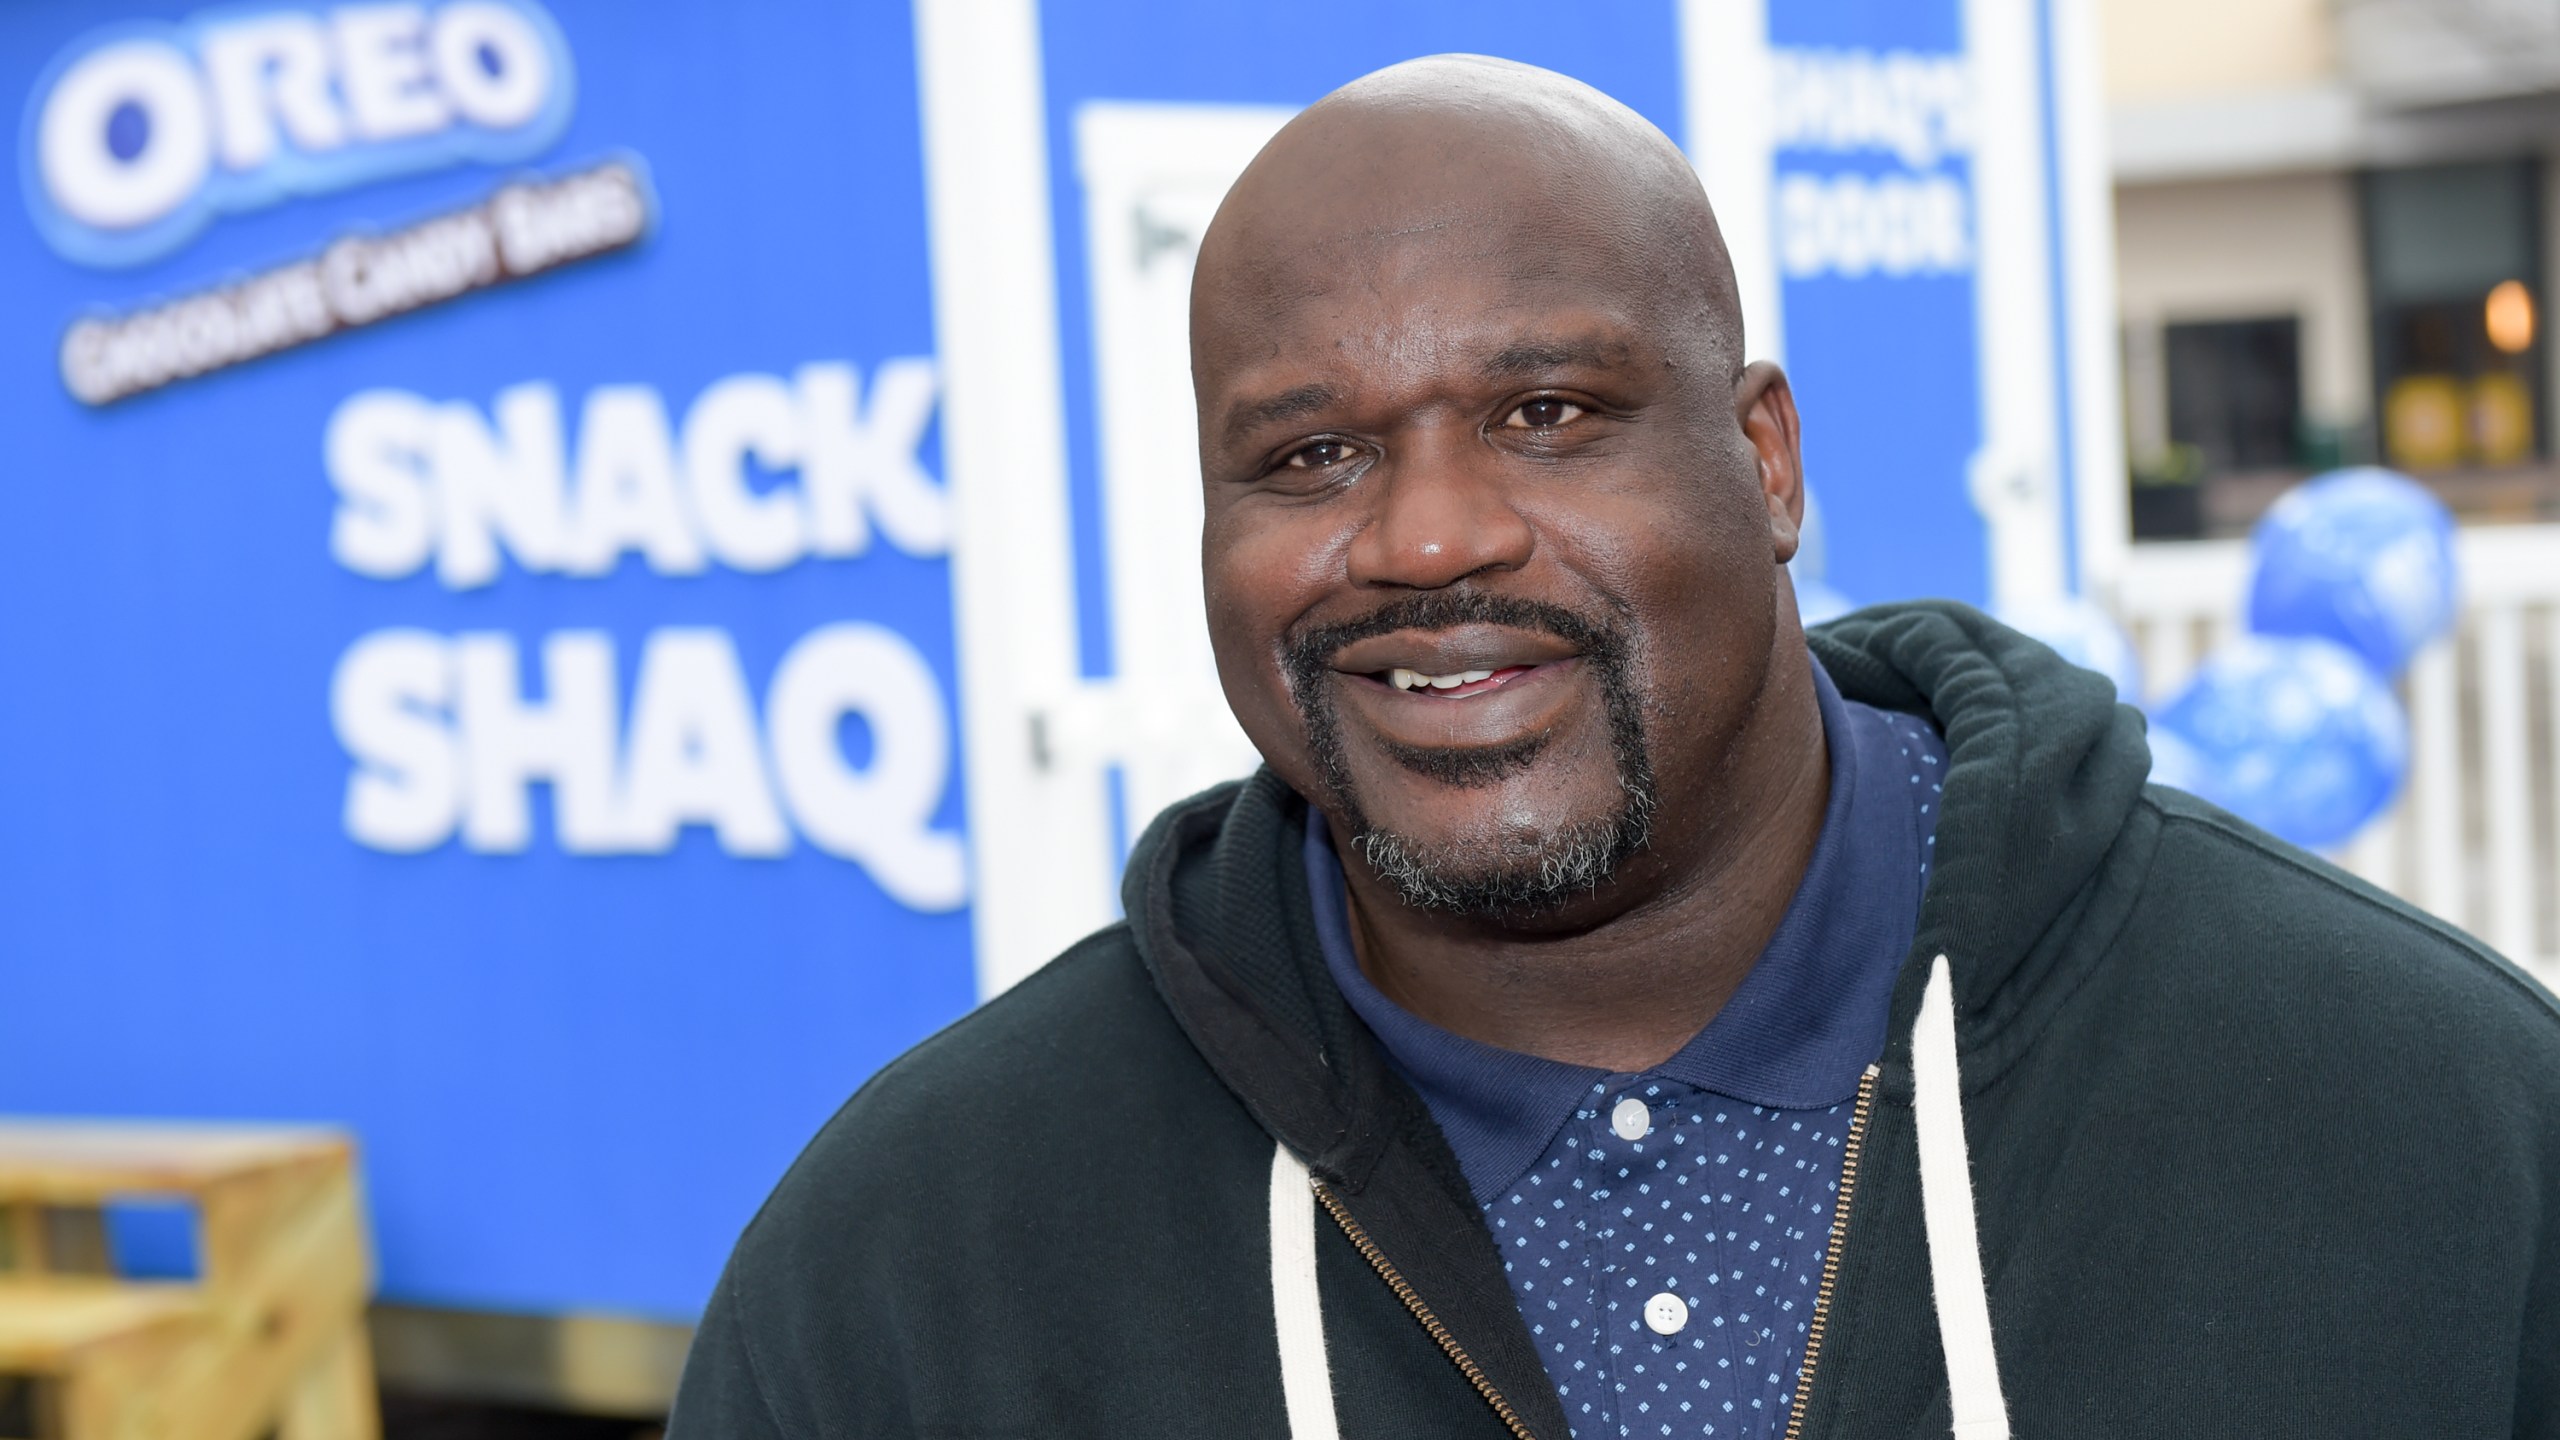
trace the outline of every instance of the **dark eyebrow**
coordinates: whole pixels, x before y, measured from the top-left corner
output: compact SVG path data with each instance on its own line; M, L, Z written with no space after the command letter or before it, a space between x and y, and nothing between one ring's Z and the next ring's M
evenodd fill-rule
M1240 402L1229 410L1224 429L1225 437L1231 441L1250 429L1302 417L1339 403L1341 396L1332 386L1312 382L1257 401Z
M1513 378L1562 367L1581 366L1606 369L1614 366L1616 358L1613 353L1624 347L1591 342L1559 341L1516 341L1496 353L1480 368L1489 378Z

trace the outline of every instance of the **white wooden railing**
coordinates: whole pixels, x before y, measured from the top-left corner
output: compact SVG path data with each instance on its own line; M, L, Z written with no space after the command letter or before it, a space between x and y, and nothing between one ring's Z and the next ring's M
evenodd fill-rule
M2351 871L2468 930L2554 985L2560 981L2560 787L2560 618L2560 525L2465 527L2459 537L2463 614L2458 634L2432 646L2412 664L2402 686L2411 735L2411 775L2392 808L2333 857ZM2244 541L2210 541L2135 545L2117 590L2117 608L2142 656L2151 699L2174 694L2209 648L2240 627L2248 567Z

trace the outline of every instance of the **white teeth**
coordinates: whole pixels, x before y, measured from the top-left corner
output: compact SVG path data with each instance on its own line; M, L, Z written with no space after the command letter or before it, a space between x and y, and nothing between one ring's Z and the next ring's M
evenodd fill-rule
M1471 670L1444 675L1426 675L1409 669L1397 668L1390 671L1390 682L1396 689L1408 691L1424 688L1446 690L1488 679L1494 672L1488 669Z

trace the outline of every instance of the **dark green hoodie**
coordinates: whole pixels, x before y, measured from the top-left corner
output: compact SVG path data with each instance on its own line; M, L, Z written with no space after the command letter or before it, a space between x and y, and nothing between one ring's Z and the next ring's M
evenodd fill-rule
M1951 752L1935 866L1857 1147L1792 1436L1948 1436L1957 1405L1989 1403L2016 1436L2560 1437L2560 1013L2544 990L2466 936L2185 794L2149 786L2141 721L2097 679L1962 606L1923 604L1867 610L1814 634L1814 649L1848 698L1931 717ZM1300 848L1306 807L1267 773L1168 811L1132 858L1124 924L1107 929L878 1074L817 1137L741 1240L698 1334L671 1425L673 1440L914 1436L1567 1437L1567 1427L1465 1183L1433 1123L1329 981L1311 928ZM1935 973L1952 982L1952 1065L1934 1060L1922 999Z

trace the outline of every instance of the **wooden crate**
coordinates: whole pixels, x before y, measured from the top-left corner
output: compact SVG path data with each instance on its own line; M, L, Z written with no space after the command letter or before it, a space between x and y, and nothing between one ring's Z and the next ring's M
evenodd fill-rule
M328 1131L0 1120L0 1377L0 1423L26 1429L9 1440L379 1440L379 1423L363 1321L372 1269L349 1140ZM108 1204L136 1197L176 1198L196 1211L198 1274L189 1282L141 1282L109 1273L103 1216Z

